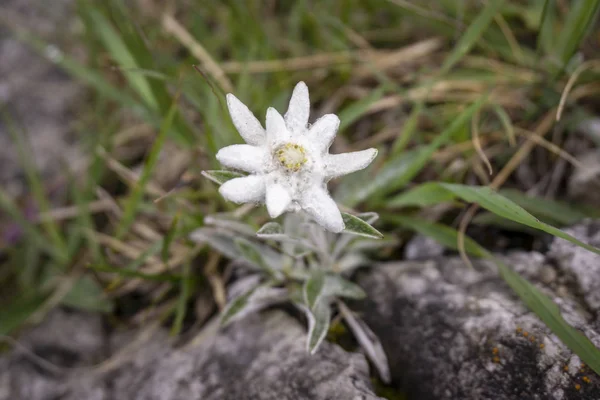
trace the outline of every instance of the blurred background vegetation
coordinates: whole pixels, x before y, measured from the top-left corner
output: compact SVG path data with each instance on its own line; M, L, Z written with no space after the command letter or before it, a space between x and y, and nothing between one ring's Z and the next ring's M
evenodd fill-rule
M201 176L201 170L220 168L213 156L220 147L241 142L224 106L224 93L233 92L263 120L268 105L284 111L293 86L302 79L311 88L312 120L326 113L338 113L342 122L333 153L377 147L380 155L369 169L330 183L330 190L347 211L376 211L382 216L376 227L385 234L390 246L371 255L374 260L401 259L404 244L416 231L443 242L451 253L456 250L456 232L461 228L489 251L546 248L549 236L484 210L465 212L464 202L436 186L416 186L425 181L490 186L541 220L558 227L600 215L599 205L565 200L570 177L581 162L573 155L599 145L600 138L578 128L582 122L598 115L600 86L598 57L600 41L597 19L600 1L533 0L511 1L479 1L329 0L325 1L77 0L72 23L58 28L58 42L33 33L6 11L0 19L3 28L50 60L86 90L69 126L86 156L84 166L74 169L62 164L60 177L51 181L37 168L29 147L36 132L27 132L5 112L1 115L18 151L28 190L16 198L0 187L0 334L14 333L27 322L33 323L58 304L106 313L113 322L139 325L160 319L176 334L193 325L199 326L222 307L229 272L220 253L188 240L188 233L203 225L206 214L234 209L219 196L214 184ZM257 228L267 219L265 210L243 208L240 214Z

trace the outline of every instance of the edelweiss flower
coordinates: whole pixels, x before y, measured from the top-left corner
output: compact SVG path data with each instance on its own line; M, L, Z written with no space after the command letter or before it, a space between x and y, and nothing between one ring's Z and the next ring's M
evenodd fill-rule
M287 211L305 211L320 225L332 232L341 232L345 227L340 211L328 192L326 184L331 179L363 169L370 164L377 154L377 150L373 149L341 154L329 154L328 151L338 129L340 121L336 115L328 114L320 118L312 125L308 124L310 108L308 88L304 82L300 82L295 87L284 118L273 108L268 108L266 116L266 130L247 107L232 94L227 94L227 103L234 125L247 144L231 145L220 150L215 156L223 166L248 172L248 176L229 180L222 185L219 190L223 197L236 203L264 202L271 217L275 218Z

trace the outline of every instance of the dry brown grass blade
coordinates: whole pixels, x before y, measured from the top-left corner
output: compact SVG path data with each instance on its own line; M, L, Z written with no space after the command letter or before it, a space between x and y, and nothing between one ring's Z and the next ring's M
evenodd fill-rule
M488 158L482 148L481 143L479 139L479 127L480 113L476 112L471 120L471 126L473 147L474 147L480 159L483 161L487 168L490 176L493 174L492 166Z
M246 73L254 74L259 73L266 73L282 71L290 71L319 68L328 67L339 64L347 64L371 56L374 51L370 50L362 50L354 52L346 51L331 53L324 53L307 56L296 57L274 60L262 60L243 62L231 61L220 64L224 72L231 74Z
M211 252L205 266L204 271L206 275L213 292L214 299L220 311L224 309L227 303L227 298L226 293L225 284L223 280L218 272L218 265L221 258L219 254L215 252Z
M150 125L144 123L140 123L126 128L114 134L114 135L111 139L112 145L116 148L123 146L131 142L150 137L154 134L154 128Z
M523 63L523 53L521 48L509 25L501 14L499 13L494 16L495 23L496 22L506 39L510 47L513 54L519 63Z
M346 36L349 40L351 42L357 47L363 50L372 50L373 48L367 39L365 38L358 32L348 26L344 24L341 28Z
M556 121L560 121L566 102L567 98L570 92L580 75L588 69L593 69L600 68L600 60L591 60L581 64L573 73L569 79L562 93L558 108L556 115Z
M175 269L194 257L203 249L204 245L198 244L191 248L181 248L183 249L173 251L174 255L165 262L159 261L147 260L146 264L140 267L139 271L145 274L152 275L158 275ZM116 296L121 296L135 290L146 281L141 278L135 278L129 280L112 293ZM120 280L115 282L120 283Z
M112 201L105 199L96 200L84 205L80 206L77 205L58 208L43 212L38 215L36 222L51 221L49 220L57 221L74 218L80 215L82 211L84 212L95 213L104 212L110 210L113 206Z
M189 50L192 55L200 61L202 68L210 74L215 81L218 82L222 89L228 92L233 92L233 85L227 76L224 71L203 46L176 20L171 16L167 14L164 14L162 20L163 29L174 36L177 40Z
M116 200L103 188L100 186L96 186L96 195L99 199L103 201L107 201L110 205L109 209L111 212L110 216L114 218L120 218L123 212Z
M477 176L479 180L482 185L489 185L490 181L490 176L487 171L483 168L481 157L480 159L479 154L477 157L473 157L470 164L473 173Z
M423 17L429 19L433 19L442 22L451 26L455 27L459 21L455 21L444 14L433 10L427 9L418 5L414 1L402 0L387 0L391 3L403 8L410 10L419 15Z
M455 159L463 153L469 150L473 149L474 145L472 141L465 141L460 143L454 144L439 150L431 157L435 160L442 163L450 161ZM482 146L495 141L501 140L505 137L502 133L491 133L482 138L478 138L482 144Z
M536 142L530 137L518 150L493 180L490 186L494 189L498 189L508 178L517 167L523 161L536 145ZM556 110L550 110L540 121L533 132L537 137L544 137L551 129L554 123L552 116Z
M385 97L374 103L367 109L367 114L371 114L384 111L395 108L406 103L410 103L421 100L426 100L430 102L441 102L448 103L452 102L463 103L472 103L480 99L483 93L489 90L489 83L476 80L445 80L436 82L431 88L423 87L417 87L409 90L403 95L392 95ZM518 87L506 87L496 86L490 93L488 97L490 103L497 104L509 109L522 109L525 101L523 89ZM496 82L497 86L502 82Z
M457 246L460 257L467 266L472 269L474 268L472 263L465 249L465 243L466 231L469 224L479 207L477 204L472 204L468 209L461 219L459 226L457 238Z
M584 84L572 90L571 94L571 98L575 101L587 97L591 96L596 95L600 92L600 82L589 82L591 83Z
M537 135L535 132L531 132L522 128L517 128L517 134L523 136L530 139L539 145L545 148L549 151L555 154L560 157L574 166L578 168L584 168L583 164L581 163L573 156L559 146L549 141L542 136Z
M86 232L95 241L101 245L106 247L126 257L131 260L134 260L140 257L144 253L143 249L137 247L119 240L112 236L100 232L87 230ZM154 256L149 256L148 261L160 262L160 260Z
M174 251L174 255L170 259L165 262L153 263L155 264L150 263L142 269L142 272L150 274L154 274L163 273L174 269L196 256L201 250L205 246L197 243L194 247L190 248L183 248L179 250Z
M104 148L99 147L97 150L97 154L106 162L108 168L119 176L129 187L135 187L140 175L128 168L109 154L108 154ZM169 193L154 182L151 179L145 186L144 188L148 195L157 198L164 197ZM179 205L181 205L188 210L193 210L194 208L190 202L182 198L177 198L175 199Z
M522 67L509 64L486 57L478 56L465 56L462 63L467 67L480 69L490 71L502 77L509 77L515 84L522 83L533 83L541 79L542 77L541 73Z
M414 63L430 55L442 47L443 42L443 38L429 38L380 56L374 59L366 59L366 65L361 66L353 75L353 79L359 79L374 75L372 71L384 72L392 68L397 68L407 64Z
M534 148L537 143L532 137L528 137L524 144L516 152L492 181L489 186L494 189L498 189L508 178L512 173ZM473 266L465 250L465 239L467 227L478 209L480 205L472 204L460 221L457 241L457 245L460 256L467 265L472 268ZM550 110L538 123L534 131L534 136L543 137L551 130L554 122L554 110Z

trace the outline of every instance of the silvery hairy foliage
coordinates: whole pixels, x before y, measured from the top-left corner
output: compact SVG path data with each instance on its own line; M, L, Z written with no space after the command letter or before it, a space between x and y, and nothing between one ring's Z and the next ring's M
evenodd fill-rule
M310 126L308 122L310 107L308 89L302 81L294 89L287 113L283 117L273 108L268 108L265 129L248 108L231 94L227 95L227 104L235 126L246 143L229 146L220 150L216 156L222 165L233 170L203 171L204 176L220 185L219 191L224 198L235 203L265 204L270 218L283 217L282 223L269 221L257 231L230 213L205 217L205 226L191 233L192 240L210 245L248 272L229 287L229 303L222 313L222 324L227 324L248 314L282 302L290 302L306 315L308 323L307 352L314 353L325 338L334 312L338 312L377 369L383 381L389 381L389 371L386 357L377 338L361 319L343 303L344 298L358 300L365 297L364 291L348 279L356 268L367 263L365 252L388 244L372 225L378 218L376 213L350 214L341 212L327 190L329 180L364 168L370 164L377 154L375 149L339 154L328 154L339 125L339 118L331 113L322 117Z

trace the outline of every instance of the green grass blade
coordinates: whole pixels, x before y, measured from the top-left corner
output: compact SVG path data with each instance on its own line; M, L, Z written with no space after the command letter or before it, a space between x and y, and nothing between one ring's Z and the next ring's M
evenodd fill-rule
M2 313L0 313L0 335L6 335L11 333L18 328L37 310L44 304L47 296L40 293L31 293L28 295L24 294L7 305L3 305Z
M549 53L555 40L554 28L555 16L556 0L544 0L544 5L542 10L540 26L537 39L537 51L540 55L543 52Z
M593 25L600 8L600 0L586 0L584 1L575 1L570 3L570 9L563 28L558 37L557 50L557 55L564 69L580 46L581 43Z
M574 208L570 204L543 198L529 196L517 190L511 189L504 189L499 191L499 194L507 198L523 208L535 216L548 223L566 226L572 225L586 218L586 214Z
M423 151L419 152L416 158L403 173L396 175L393 182L389 190L393 190L403 186L411 180L422 170L436 150L446 143L470 121L472 117L486 103L488 95L485 95L465 110L454 119L448 128L439 135L428 145L424 147Z
M552 223L560 225L571 225L587 217L586 213L578 210L567 204L548 199L528 196L517 190L506 189L498 191L498 193L535 216L547 223ZM429 182L417 186L391 199L387 202L387 206L395 208L415 206L416 207L425 207L455 200L458 195L436 182Z
M395 155L399 154L404 151L406 147L412 138L417 129L419 119L425 107L425 97L419 100L413 108L407 120L404 124L402 131L398 137L394 142L392 148L391 154ZM433 84L432 81L427 88L428 92Z
M499 194L489 187L471 186L458 184L440 183L439 185L445 188L464 200L464 201L476 203L482 207L498 215L522 224L554 235L595 253L600 254L600 249L582 242L574 237L564 232L559 229L540 221L524 209L505 197Z
M441 69L441 73L446 73L466 55L477 42L488 27L501 6L504 2L504 0L490 0L487 4L469 26L450 54L445 60Z
M133 87L147 106L155 111L159 111L159 104L153 93L146 77L136 72L135 70L142 68L128 48L126 44L103 14L94 9L90 8L88 11L90 20L93 24L93 28L111 54L113 58L119 65L123 73L132 87Z
M143 197L145 186L149 181L168 133L171 128L172 123L177 111L177 103L173 103L164 120L157 136L150 150L139 179L136 183L131 194L128 198L125 203L123 216L119 225L116 231L117 238L121 238L129 229L134 220Z
M367 96L353 103L339 113L340 123L339 131L343 131L345 129L361 117L368 109L371 105L383 97L385 90L385 86L380 86L374 90Z
M192 289L192 285L193 281L190 276L190 261L184 263L183 266L182 276L180 282L180 294L178 298L175 310L175 316L171 331L171 335L178 335L181 331L186 313L187 305Z
M511 118L503 107L498 105L493 106L494 111L498 117L507 135L508 140L511 145L516 145L516 137L513 124Z
M454 200L456 196L450 192L435 183L426 183L417 186L398 195L389 200L386 205L389 207L397 208L414 206L415 207L426 207Z
M166 263L168 261L170 253L170 247L177 233L178 224L179 220L179 215L176 215L173 219L169 228L164 238L164 239L161 251L161 257L162 261Z
M454 119L450 126L439 135L428 145L416 151L401 154L387 162L372 180L362 185L360 189L353 192L344 202L347 206L352 207L371 196L376 195L382 195L388 192L399 189L405 185L417 175L422 170L436 150L449 141L472 117L487 101L487 94L470 106Z

